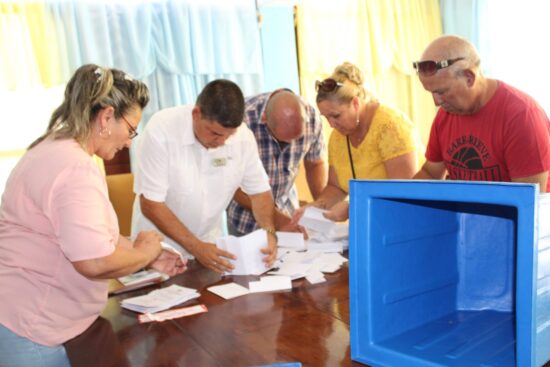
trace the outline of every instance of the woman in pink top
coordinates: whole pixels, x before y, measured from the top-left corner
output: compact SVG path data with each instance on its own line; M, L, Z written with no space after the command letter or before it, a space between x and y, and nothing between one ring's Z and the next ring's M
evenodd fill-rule
M53 113L46 133L32 144L12 172L7 182L0 209L0 287L3 296L0 305L0 366L70 366L62 344L81 333L91 325L103 309L107 299L107 279L126 275L148 265L172 275L183 272L186 266L176 255L162 250L160 245L161 235L155 232L141 232L133 242L120 235L116 215L108 197L105 178L92 159L93 154L107 160L112 159L117 151L131 145L131 139L137 135L136 129L149 98L147 86L119 70L103 68L96 65L84 65L77 70L66 87L64 101Z

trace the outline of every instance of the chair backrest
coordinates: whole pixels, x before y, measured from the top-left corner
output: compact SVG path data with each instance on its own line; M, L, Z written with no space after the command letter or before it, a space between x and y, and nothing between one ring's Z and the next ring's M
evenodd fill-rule
M131 232L131 227L133 204L135 196L133 189L133 174L129 173L122 174L106 175L109 197L111 202L117 215L121 235L130 236Z

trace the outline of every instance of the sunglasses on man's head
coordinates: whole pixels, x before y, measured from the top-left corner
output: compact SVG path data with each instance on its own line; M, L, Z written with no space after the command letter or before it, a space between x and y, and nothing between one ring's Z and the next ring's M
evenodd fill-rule
M343 85L343 84L331 78L329 78L322 81L316 81L315 83L315 87L316 91L323 90L321 91L328 92L332 92Z
M425 76L430 76L435 74L438 70L449 67L454 63L465 58L461 57L459 58L443 60L437 62L432 60L422 61L413 62L413 67L420 75Z

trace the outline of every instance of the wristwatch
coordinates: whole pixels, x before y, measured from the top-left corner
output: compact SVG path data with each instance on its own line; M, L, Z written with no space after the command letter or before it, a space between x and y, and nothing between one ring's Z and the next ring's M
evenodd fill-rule
M276 241L278 241L278 237L275 229L273 228L264 228L264 229L266 232L274 237Z

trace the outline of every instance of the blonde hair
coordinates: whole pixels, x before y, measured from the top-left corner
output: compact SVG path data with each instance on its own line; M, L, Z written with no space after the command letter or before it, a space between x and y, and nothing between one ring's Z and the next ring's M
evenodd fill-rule
M114 108L115 117L120 118L136 105L143 109L149 101L149 92L147 86L140 81L134 79L121 70L105 68L92 64L86 64L77 69L67 85L64 94L64 101L52 114L46 132L29 146L29 150L48 137L55 139L64 139L73 138L84 148L92 132L91 123L102 109L110 106Z
M367 91L364 86L364 74L357 66L349 62L345 62L335 68L330 78L342 84L343 85L332 91L326 91L321 88L318 89L316 100L317 103L327 100L336 100L342 103L350 103L354 97L358 97L364 100L368 97L374 98L371 92Z

